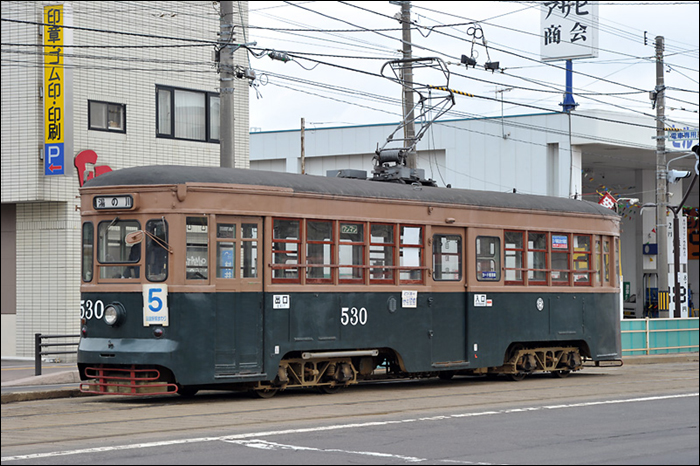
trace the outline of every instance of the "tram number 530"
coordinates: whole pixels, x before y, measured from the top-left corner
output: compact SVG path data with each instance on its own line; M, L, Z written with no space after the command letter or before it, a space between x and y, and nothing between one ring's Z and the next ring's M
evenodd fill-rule
M91 300L81 300L80 311L80 318L83 319L84 318L88 320L94 318L100 320L104 315L104 310L105 306L102 300L97 300L93 301Z
M367 309L363 307L359 309L355 307L341 307L341 324L344 326L350 325L354 326L359 325L366 325L368 318L368 314Z

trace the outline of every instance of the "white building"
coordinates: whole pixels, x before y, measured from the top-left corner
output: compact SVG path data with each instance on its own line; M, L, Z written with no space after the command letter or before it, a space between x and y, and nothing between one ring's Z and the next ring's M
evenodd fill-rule
M44 145L44 98L51 94L45 90L44 57L41 46L48 38L41 25L46 19L44 8L49 2L2 1L2 356L32 356L34 334L78 334L79 325L80 222L78 193L80 168L73 167L75 156L85 150L94 151L96 161L87 152L87 172L150 164L220 165L218 137L219 76L213 56L221 21L211 2L131 2L127 5L117 3L84 1L64 2L59 20L64 24L62 42L65 58L62 93L65 98L62 118L65 140L64 175L45 175ZM248 150L248 87L246 81L236 81L235 166L246 167ZM234 2L234 25L247 24L248 2ZM235 64L246 66L245 52L235 53Z
M418 168L425 169L425 176L437 182L438 186L504 192L511 192L577 198L598 202L607 191L621 201L617 207L622 215L621 257L623 280L630 284L629 295L636 295L636 302L624 306L641 317L648 289L658 286L656 256L643 254L645 245L656 243L655 208L646 208L641 216L640 205L656 202L656 156L655 123L653 119L610 112L572 112L570 129L568 115L563 113L538 114L513 117L453 120L435 123L418 144ZM369 125L344 128L304 129L305 173L325 176L328 170L354 169L363 170L371 177L375 149L384 143L397 125ZM250 168L301 173L301 129L286 131L251 133ZM688 260L688 284L694 300L694 308L698 308L698 220L689 223L690 252L696 251ZM688 188L690 178L669 185L670 205L676 205ZM667 161L689 152L691 142L672 143L667 143ZM695 157L674 161L669 168L694 170ZM685 204L698 208L698 182ZM633 206L626 198L639 199Z

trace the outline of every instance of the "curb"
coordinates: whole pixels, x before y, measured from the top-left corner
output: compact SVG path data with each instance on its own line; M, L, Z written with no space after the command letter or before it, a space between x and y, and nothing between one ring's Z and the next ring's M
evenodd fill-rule
M80 392L78 388L71 388L67 389L58 389L39 391L15 392L3 394L0 397L0 404L4 404L25 401L45 400L63 398L69 398L87 396L91 396L91 394L85 394Z

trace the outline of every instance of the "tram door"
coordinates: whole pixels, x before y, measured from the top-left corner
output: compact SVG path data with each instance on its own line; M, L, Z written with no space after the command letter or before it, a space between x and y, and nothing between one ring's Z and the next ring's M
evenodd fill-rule
M432 252L431 266L433 290L429 303L432 323L430 332L432 352L431 359L433 364L448 363L457 364L466 361L466 335L465 268L464 258L465 250L465 241L464 228L432 228L432 236L430 240Z
M215 255L214 270L213 274L217 292L215 357L215 372L217 376L261 373L263 361L262 272L261 262L262 218L234 217L216 215L214 237L216 243L212 251Z

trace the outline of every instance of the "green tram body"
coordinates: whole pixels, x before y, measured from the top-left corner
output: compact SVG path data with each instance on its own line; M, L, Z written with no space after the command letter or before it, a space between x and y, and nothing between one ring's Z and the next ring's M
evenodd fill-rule
M190 394L199 389L251 389L262 397L290 387L318 387L329 391L377 375L376 367L382 364L387 376L450 376L454 374L507 374L516 380L530 372L549 371L563 376L582 367L584 361L619 361L621 356L619 287L616 260L619 249L619 221L616 213L589 202L515 194L505 194L222 168L155 166L120 170L89 180L81 190L84 242L81 325L78 365L85 392L131 394L175 393ZM357 270L362 282L341 282L338 271L343 265L326 264L334 279L317 284L304 272L310 267L302 235L291 251L296 253L292 266L279 265L274 258L273 219L321 220L366 225L373 223L421 226L420 263L411 277L400 263L401 236L391 253L396 262L383 269L393 271L391 282L373 282L370 275L380 267L371 263L369 234L357 251L363 251ZM216 232L208 229L208 279L193 280L185 263L185 218L190 216L258 222L256 277L231 281L215 278ZM606 245L607 258L591 244L582 269L573 269L577 251L569 247L568 284L552 286L557 273L547 266L547 284L507 284L503 231L547 232L554 248L554 238L580 233ZM100 227L135 218L142 229L151 218L167 221L168 273L152 283L147 277L148 250L138 260L139 278L115 278L102 271L124 265L100 259ZM434 235L460 236L460 272L447 281L433 281ZM479 281L473 243L484 235L499 239L499 270ZM167 286L168 326L144 322L145 308L150 303L148 287ZM97 197L131 197L127 205L98 209ZM105 324L104 307L116 304L119 316L117 325ZM339 233L334 232L336 243L327 245L337 260ZM573 277L588 277L588 283L578 287ZM279 268L297 273L290 281Z

